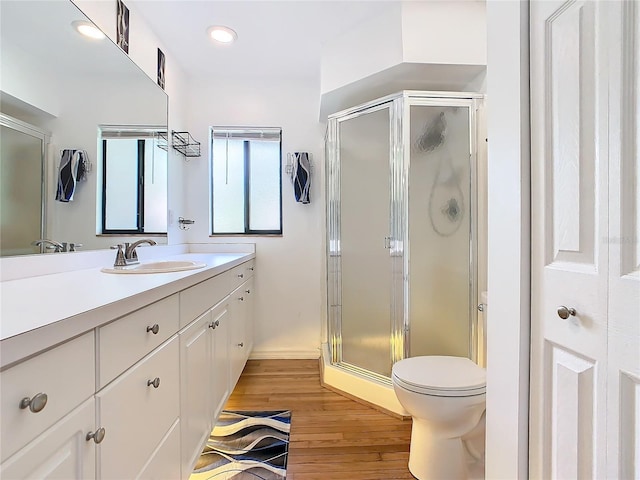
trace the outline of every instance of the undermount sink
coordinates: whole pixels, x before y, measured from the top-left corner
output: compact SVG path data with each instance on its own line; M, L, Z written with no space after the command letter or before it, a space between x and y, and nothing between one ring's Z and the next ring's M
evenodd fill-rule
M169 260L165 261L158 261L143 263L121 267L114 267L104 268L100 271L107 273L124 274L142 274L165 273L197 269L205 267L205 263L200 262L177 260Z

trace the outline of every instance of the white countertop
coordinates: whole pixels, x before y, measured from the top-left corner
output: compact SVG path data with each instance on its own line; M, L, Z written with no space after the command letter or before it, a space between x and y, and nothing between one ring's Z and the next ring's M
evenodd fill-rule
M207 263L205 267L194 270L166 273L127 275L101 272L99 267L0 282L0 369L18 361L129 313L214 276L255 257L255 253L186 253L166 258L176 260L190 260Z

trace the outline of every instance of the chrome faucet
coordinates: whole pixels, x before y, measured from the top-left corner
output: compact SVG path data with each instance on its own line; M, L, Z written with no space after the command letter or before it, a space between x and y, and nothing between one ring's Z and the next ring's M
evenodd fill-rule
M31 243L31 245L36 246L40 246L42 252L43 247L49 249L53 249L55 253L64 252L67 250L66 245L58 242L47 239L40 239Z
M127 243L124 244L124 260L127 265L139 263L137 255L136 248L141 244L145 243L151 246L156 245L156 241L149 239L141 239L131 244Z

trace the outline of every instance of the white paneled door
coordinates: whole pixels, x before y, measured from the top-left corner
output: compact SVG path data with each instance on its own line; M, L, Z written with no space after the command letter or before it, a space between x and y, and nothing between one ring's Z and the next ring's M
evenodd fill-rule
M531 36L532 242L532 302L530 438L530 478L563 479L636 478L640 477L638 435L640 428L640 342L639 221L638 109L638 5L634 2L570 1L532 1L530 14Z

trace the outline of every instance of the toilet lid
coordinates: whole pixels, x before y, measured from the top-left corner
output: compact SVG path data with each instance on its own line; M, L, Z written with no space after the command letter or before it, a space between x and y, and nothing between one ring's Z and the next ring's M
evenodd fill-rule
M486 371L466 357L441 356L420 356L401 360L393 365L392 374L394 378L401 386L420 393L447 396L479 395L486 392Z

